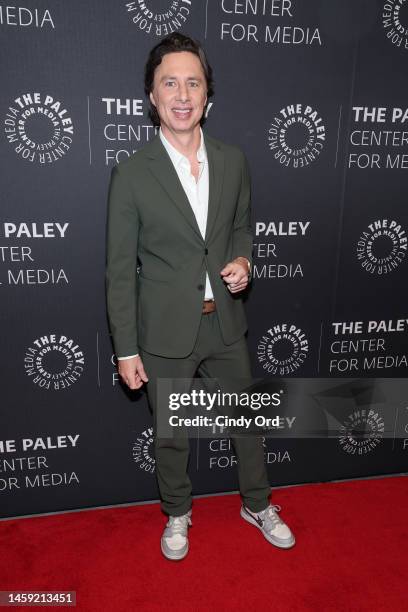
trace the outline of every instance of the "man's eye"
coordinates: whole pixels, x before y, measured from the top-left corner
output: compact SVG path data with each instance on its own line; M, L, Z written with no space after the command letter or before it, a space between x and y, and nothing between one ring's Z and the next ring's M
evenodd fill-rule
M197 87L198 85L198 83L196 82L190 82L190 85L193 87Z
M165 84L166 86L170 86L174 84L174 82L172 81L169 81L165 82Z

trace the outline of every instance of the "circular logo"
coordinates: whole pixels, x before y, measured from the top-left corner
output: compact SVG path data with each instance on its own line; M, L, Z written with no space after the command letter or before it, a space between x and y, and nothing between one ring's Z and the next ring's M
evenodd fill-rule
M283 166L296 168L309 166L322 153L326 136L325 127L317 111L310 106L305 106L301 104L293 104L281 109L278 115L271 121L268 131L268 145L276 160Z
M138 465L139 469L152 474L155 472L154 443L153 445L154 439L153 428L151 427L140 434L137 438L132 447L132 455L134 462Z
M367 229L360 235L357 245L357 257L362 267L368 272L372 274L382 275L391 272L396 269L405 257L407 250L407 236L405 231L397 221L386 219L380 219L369 224Z
M267 333L263 335L258 345L257 354L258 360L264 370L271 374L284 375L291 374L301 367L307 356L309 350L308 341L304 333L300 328L293 324L281 323L267 330Z
M134 24L142 31L148 34L152 34L162 38L172 32L179 30L183 26L190 15L192 0L134 0L136 1L126 3L126 8Z
M9 106L4 123L5 127L5 136L19 157L31 162L37 162L41 164L52 163L64 157L68 152L72 143L73 131L72 120L62 102L49 95L44 95L40 93L26 93L15 99L13 105Z
M55 390L60 390L69 388L77 381L84 371L84 354L77 343L72 339L63 335L49 334L41 337L33 341L32 345L26 350L24 361L24 366L27 376L31 377L32 382L40 388Z
M385 430L384 419L372 409L362 409L353 411L344 422L339 431L339 443L342 449L349 454L363 455L373 450L379 444Z
M407 0L387 0L383 6L382 16L383 26L386 32L387 38L396 46L408 50L408 4Z

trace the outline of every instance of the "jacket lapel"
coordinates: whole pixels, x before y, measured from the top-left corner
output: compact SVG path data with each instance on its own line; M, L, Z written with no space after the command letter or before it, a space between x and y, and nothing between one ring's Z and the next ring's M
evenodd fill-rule
M146 153L150 160L150 170L198 236L202 240L202 236L199 228L192 208L172 162L167 152L160 139L159 134L157 134L147 147ZM209 167L209 193L208 212L205 239L207 242L214 227L216 218L219 208L224 172L224 155L220 148L203 132Z
M221 192L223 184L225 163L224 154L220 147L209 137L203 132L205 145L207 153L209 168L209 193L208 214L206 228L206 241L208 241L214 228L217 215L220 205Z

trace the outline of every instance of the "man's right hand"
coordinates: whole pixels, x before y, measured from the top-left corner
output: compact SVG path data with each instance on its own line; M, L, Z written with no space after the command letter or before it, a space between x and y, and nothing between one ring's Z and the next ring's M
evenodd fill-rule
M138 389L142 386L144 382L148 382L148 378L145 372L142 360L140 356L136 356L128 359L122 359L117 361L119 374L126 385L133 390Z

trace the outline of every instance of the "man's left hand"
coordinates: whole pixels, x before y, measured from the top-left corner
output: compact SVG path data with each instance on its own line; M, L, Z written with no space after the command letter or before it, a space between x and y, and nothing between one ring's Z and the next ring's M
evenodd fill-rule
M246 258L242 257L238 257L229 263L222 269L220 273L227 285L230 292L235 293L242 291L248 286L248 262Z

